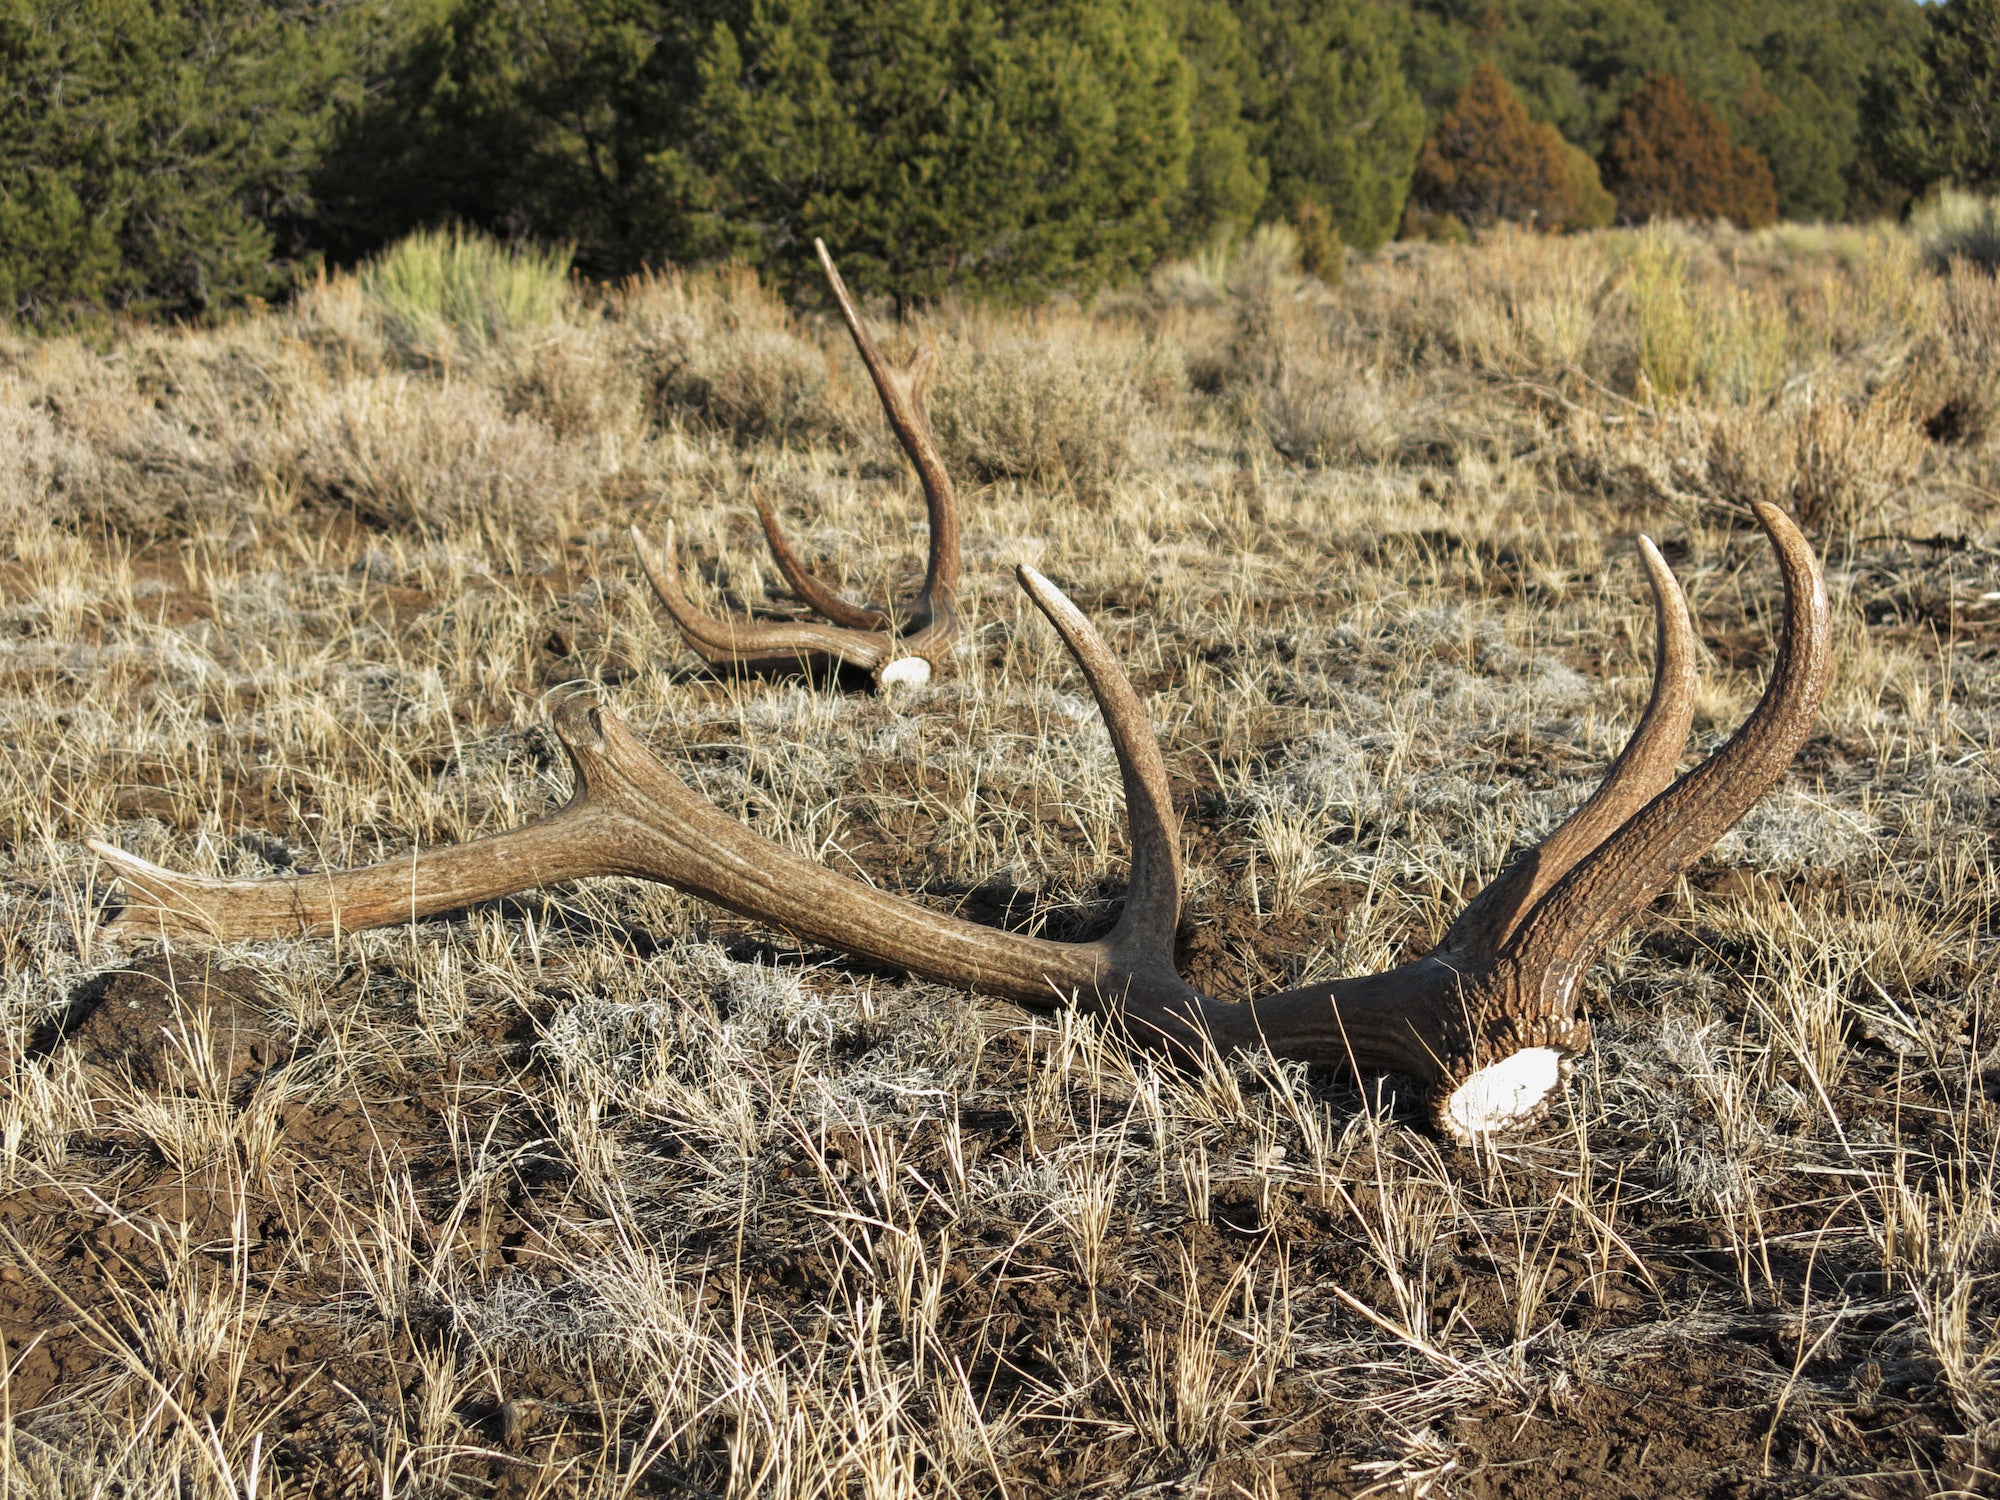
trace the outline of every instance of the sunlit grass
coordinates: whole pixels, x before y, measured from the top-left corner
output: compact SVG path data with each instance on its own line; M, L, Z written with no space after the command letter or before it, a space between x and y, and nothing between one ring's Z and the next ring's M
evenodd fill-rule
M2000 1406L1993 1030L2000 692L1992 278L1963 264L1940 277L1901 230L1691 230L1390 247L1332 289L1301 275L1281 236L1229 246L1085 308L872 310L885 343L934 349L933 420L965 496L965 644L930 687L898 699L787 678L711 680L655 616L623 531L677 523L694 592L716 609L792 614L749 502L763 488L820 576L858 600L905 598L923 564L922 507L840 325L730 269L573 287L559 258L433 235L276 313L197 333L135 329L109 354L58 338L14 346L0 369L0 706L16 752L0 764L0 1188L10 1195L0 1266L43 1345L10 1338L0 1484L18 1495L479 1494L532 1474L546 1496L653 1493L791 1496L1402 1493L1513 1483L1553 1453L1623 1452L1694 1493L1728 1484L1961 1486ZM1396 964L1436 939L1466 897L1587 795L1644 707L1654 626L1630 536L1654 535L1687 585L1704 653L1692 761L1751 710L1772 653L1777 585L1747 502L1791 506L1827 558L1837 649L1820 727L1786 780L1582 980L1596 1038L1544 1128L1474 1157L1423 1133L1403 1085L1253 1059L1175 1070L1071 1015L1037 1019L811 950L663 887L606 879L408 929L230 951L282 1059L266 1077L226 1074L215 1020L177 1012L112 1057L54 1029L130 962L200 963L115 942L82 838L223 876L348 864L511 827L562 803L569 775L544 727L555 694L602 696L716 807L816 860L949 909L1056 935L1103 930L1126 878L1118 767L1081 678L1010 572L1031 560L1098 621L1158 726L1186 829L1186 967L1223 999ZM1716 1425L1634 1415L1670 1377ZM178 1044L166 1082L133 1069Z

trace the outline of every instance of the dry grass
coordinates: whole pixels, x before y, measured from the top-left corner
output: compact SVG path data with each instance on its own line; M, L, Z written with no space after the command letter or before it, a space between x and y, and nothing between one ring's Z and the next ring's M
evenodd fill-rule
M967 639L949 675L895 700L790 680L714 682L655 620L620 537L676 518L718 602L783 614L744 486L780 493L802 550L857 597L899 593L920 561L921 511L838 328L783 309L740 274L668 276L489 317L447 338L357 279L328 283L293 309L211 332L0 344L0 709L8 729L0 890L0 1483L9 1495L1181 1495L1936 1494L1987 1488L2000 1421L1993 850L2000 706L1993 281L1894 232L1779 230L1395 247L1334 292L1286 273L1281 245L1215 255L1104 305L1013 319L944 307L894 335L938 347L937 426L968 493ZM1766 496L1794 506L1826 549L1840 641L1823 725L1786 781L1591 976L1597 1042L1548 1128L1474 1158L1414 1131L1405 1088L1249 1060L1174 1074L1067 1019L1037 1020L798 947L656 887L602 880L393 932L170 955L114 945L82 837L218 873L343 863L511 825L564 795L542 708L551 691L600 691L721 807L816 858L988 920L1072 935L1107 923L1124 878L1116 768L1079 678L1006 575L1030 558L1092 611L1150 701L1188 823L1187 971L1221 996L1396 962L1588 791L1644 701L1652 626L1626 537L1659 537L1689 588L1708 655L1696 750L1712 745L1753 703L1769 653L1776 579L1744 508Z

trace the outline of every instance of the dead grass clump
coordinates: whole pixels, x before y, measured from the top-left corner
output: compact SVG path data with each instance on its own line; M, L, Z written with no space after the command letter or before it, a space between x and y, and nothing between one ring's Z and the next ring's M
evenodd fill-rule
M1979 452L2000 432L2000 278L1960 260L1949 268L1942 282L1943 296L1934 334L1916 347L1901 378L1929 436L1939 444Z
M1826 541L1849 540L1878 521L1895 495L1914 478L1927 457L1928 443L1902 392L1887 387L1866 398L1850 400L1808 389L1773 410L1726 409L1710 432L1706 486L1715 499L1741 505L1764 499L1786 505L1811 534Z
M1168 405L1180 394L1182 376L1172 347L1076 315L1052 313L1025 320L966 313L926 321L918 335L936 340L937 357L930 384L933 424L947 461L955 471L982 482L1012 480L1084 494L1096 494L1123 469L1147 408Z
M13 413L21 473L14 483L28 486L53 522L149 540L222 528L282 501L277 464L286 427L309 408L320 383L309 356L261 326L236 326L200 339L155 331L143 333L108 358L71 341L52 341L0 380L0 407Z
M1408 408L1413 394L1383 354L1349 340L1345 328L1317 296L1244 296L1233 300L1226 323L1212 325L1189 362L1190 382L1213 400L1215 410L1229 426L1258 436L1284 458L1316 467L1379 462L1400 450L1411 433Z
M549 330L542 338L510 344L500 355L505 373L496 375L506 412L544 423L558 442L585 442L607 438L626 446L642 441L647 423L648 392L639 373L623 362L594 328L565 325Z
M1600 240L1593 237L1541 235L1509 225L1483 236L1476 251L1461 252L1462 273L1472 283L1450 301L1453 320L1447 334L1454 349L1471 367L1498 375L1559 380L1583 368L1598 333L1598 322L1612 277L1612 266Z
M49 412L35 403L20 381L0 376L0 445L10 457L0 465L0 525L12 537L34 518L55 519L69 509L61 491L90 460L77 438L60 433Z
M1649 421L1623 417L1614 424L1575 414L1566 426L1565 471L1584 486L1609 490L1630 505L1661 504L1743 518L1754 500L1785 505L1822 544L1850 544L1856 536L1879 526L1907 498L1905 492L1930 460L1930 443L1902 388L1886 385L1869 394L1850 398L1808 386L1768 406L1679 406Z
M1294 350L1284 356L1257 414L1273 448L1284 457L1317 466L1382 460L1397 451L1405 428L1398 418L1409 392L1377 365L1358 366L1319 349Z
M289 464L291 478L303 500L347 511L368 524L433 535L482 526L539 536L564 527L598 472L592 455L560 443L545 425L507 414L491 391L465 381L427 388L402 373L364 378L339 388L310 415Z
M831 441L845 445L868 438L865 376L849 368L855 361L841 331L815 338L750 269L736 268L714 273L665 272L636 279L612 294L607 307L610 324L651 391L651 406L658 421L689 420L715 427L741 443Z
M1162 264L1149 278L1148 289L1155 298L1168 306L1211 309L1242 301L1265 302L1309 292L1316 283L1301 270L1299 236L1291 226L1280 222L1258 225L1249 235L1223 234L1187 260Z

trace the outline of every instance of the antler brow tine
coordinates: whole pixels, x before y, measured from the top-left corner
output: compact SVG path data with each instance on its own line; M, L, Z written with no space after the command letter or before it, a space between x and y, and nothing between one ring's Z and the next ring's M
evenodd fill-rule
M1778 554L1785 591L1784 640L1761 702L1737 733L1697 769L1665 786L1687 732L1694 648L1684 600L1656 549L1641 541L1659 618L1653 696L1636 732L1598 792L1552 836L1495 881L1429 955L1393 970L1304 987L1243 1003L1220 1003L1189 988L1172 964L1181 872L1178 829L1164 764L1138 698L1097 630L1050 581L1024 565L1019 580L1083 669L1116 748L1132 834L1132 876L1125 907L1111 933L1092 942L1062 943L976 925L831 871L759 836L703 801L607 710L574 701L558 707L553 724L577 771L576 792L562 809L510 831L353 870L234 882L179 874L93 841L134 899L113 923L231 940L396 924L556 881L611 874L658 880L812 942L1039 1009L1070 1002L1105 1018L1137 1043L1189 1054L1215 1048L1265 1049L1289 1059L1403 1071L1425 1088L1435 1124L1466 1141L1537 1118L1590 1034L1576 1007L1576 982L1603 943L1706 850L1782 774L1808 734L1827 680L1830 622L1817 559L1785 513L1762 505L1757 514Z

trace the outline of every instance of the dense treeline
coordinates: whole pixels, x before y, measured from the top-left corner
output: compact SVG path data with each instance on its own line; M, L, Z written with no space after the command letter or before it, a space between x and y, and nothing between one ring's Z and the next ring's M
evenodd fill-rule
M283 10L254 0L0 0L0 306L34 317L82 303L192 314L282 290L289 261L311 244L315 231L312 182L337 129L362 103L357 82L383 54L362 16L332 0L306 0Z
M826 236L862 285L923 298L954 287L1016 298L1111 283L1226 232L1281 218L1297 227L1309 263L1334 276L1345 246L1368 252L1395 234L1460 234L1506 218L1561 230L1663 213L1736 219L1861 217L1894 211L1937 181L1990 185L2000 173L1993 108L2000 57L1999 0L1333 0L290 0L0 0L0 307L33 321L100 306L191 317L281 293L323 259L351 260L414 228L451 221L572 247L582 271L610 277L662 262L737 257L789 284L806 272L810 239Z
M1490 59L1519 91L1535 118L1553 123L1565 138L1601 158L1628 102L1651 76L1678 77L1691 100L1715 112L1735 144L1753 149L1769 163L1781 216L1804 219L1867 216L1897 207L1919 183L1883 179L1862 165L1862 100L1872 71L1915 50L1925 28L1925 9L1909 0L1408 0L1404 67L1431 110L1437 113L1460 91L1477 62ZM1970 0L1951 0L1946 9L1967 8Z

